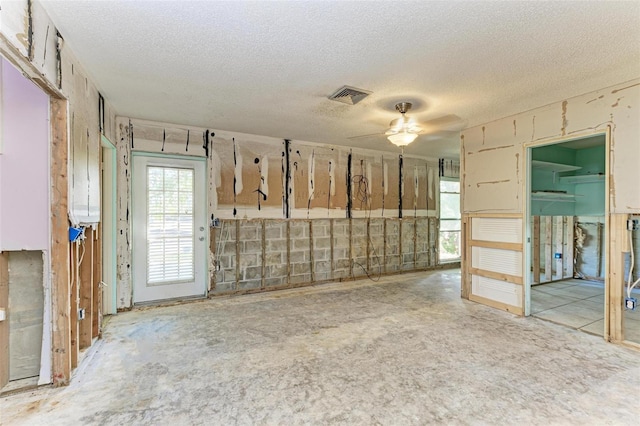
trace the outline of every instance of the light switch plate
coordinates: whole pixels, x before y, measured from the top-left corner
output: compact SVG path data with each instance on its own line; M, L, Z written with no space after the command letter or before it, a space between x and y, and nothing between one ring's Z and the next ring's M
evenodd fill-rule
M0 308L0 322L6 320L6 312L5 308Z

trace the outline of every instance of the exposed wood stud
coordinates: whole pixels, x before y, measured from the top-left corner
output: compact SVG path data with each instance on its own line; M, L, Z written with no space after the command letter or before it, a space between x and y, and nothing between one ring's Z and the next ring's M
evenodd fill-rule
M414 217L413 238L413 268L415 269L417 265L417 237L418 219Z
M371 265L370 261L371 251L372 250L370 242L371 242L370 225L370 218L366 218L366 233L367 237L366 246L366 265L367 273L370 271Z
M565 229L565 237L563 245L565 249L565 253L563 254L564 274L563 278L573 278L574 264L573 260L574 258L574 216L567 216L564 223Z
M564 258L563 242L564 234L563 229L564 217L558 216L554 217L553 230L555 238L555 250L554 254L555 264L555 273L553 274L554 280L559 280L563 278L563 263L564 265L563 256ZM562 257L558 258L555 258L555 253L557 253Z
M532 258L533 280L534 284L540 283L540 273L541 269L540 260L540 216L533 216L532 246Z
M209 243L209 247L210 255L213 256L214 261L213 266L214 270L210 278L209 287L208 285L209 297L215 289L216 285L217 274L218 268L222 268L219 264L219 254L216 247L217 241L216 228L210 227L209 236L210 234ZM221 230L224 222L220 221L220 228Z
M9 321L5 320L0 322L0 389L8 383L9 379ZM8 307L9 278L8 275L8 252L0 252L0 307L4 308Z
M403 266L403 246L402 242L403 238L403 234L402 219L398 219L398 243L399 265L399 270L402 270Z
M73 271L73 277L74 279L71 285L70 318L70 327L71 347L70 351L71 361L71 369L77 367L79 347L78 346L79 335L78 312L78 301L79 295L78 293L80 280L79 276L80 270L78 266L79 256L79 243L72 243L70 251L70 266Z
M348 223L349 245L349 277L353 278L353 228L352 223L353 219L349 218Z
M261 220L261 242L262 246L261 257L261 289L265 289L266 285L265 277L266 271L266 220Z
M314 257L313 236L313 223L310 219L308 222L309 228L309 242L310 264L310 276L311 282L315 282L314 261Z
M237 290L239 286L240 276L240 243L241 245L240 236L240 220L236 218L235 223L235 235L236 239L235 244L235 272L236 276L235 280L234 289Z
M609 239L608 255L608 276L605 295L605 300L607 308L605 310L605 332L608 336L608 340L616 342L620 342L624 340L624 313L623 308L625 273L625 253L629 251L628 236L628 232L626 229L626 224L628 217L626 214L610 214L609 230L612 238Z
M461 269L462 273L461 292L461 298L470 299L471 295L471 277L470 270L472 266L471 263L471 226L472 220L469 215L462 215L462 233L461 238L464 243L461 255Z
M335 278L334 273L335 268L334 259L334 219L330 219L329 222L330 245L330 260L331 270L330 275L332 280L336 279Z
M290 235L291 237L290 228L290 220L286 220L286 229L287 251L286 250L287 257L287 285L291 285L291 240Z
M51 264L52 320L53 324L52 341L52 350L53 384L56 386L68 383L71 371L71 359L70 284L69 278L70 266L70 244L68 240L68 176L67 119L67 101L59 99L52 98L50 104L51 130L51 162L50 166L51 174Z
M597 268L597 272L596 277L602 277L602 261L601 256L602 250L601 245L602 247L602 224L598 222L596 232L596 250Z
M93 260L94 256L93 249L93 230L90 226L85 229L85 239L76 250L80 250L82 259L78 267L79 275L79 279L76 279L78 295L80 300L78 309L84 309L85 315L84 319L78 318L78 327L79 331L78 340L78 349L81 350L87 348L91 345L92 337L92 312L93 301L92 297L93 283Z
M383 218L383 272L387 274L387 218Z
M549 282L553 279L552 268L552 258L553 260L552 251L552 216L546 216L545 219L545 281Z
M93 249L94 255L93 266L93 291L92 296L93 300L92 315L92 337L95 338L101 335L102 321L102 290L101 283L103 279L102 276L102 228L100 225L96 225L94 231L94 240Z

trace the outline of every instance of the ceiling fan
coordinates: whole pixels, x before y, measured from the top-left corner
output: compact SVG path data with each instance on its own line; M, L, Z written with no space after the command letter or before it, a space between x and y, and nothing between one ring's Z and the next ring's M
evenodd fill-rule
M406 116L406 112L411 109L412 105L410 102L401 102L395 105L396 110L401 113L401 117L395 119L390 122L390 128L385 133L389 141L400 147L406 146L415 140L422 130L422 128L416 123L414 119Z
M463 127L464 123L462 119L455 115L446 115L433 119L421 124L416 121L413 117L407 116L407 112L411 109L413 103L407 102L400 102L395 105L395 109L402 115L389 123L389 128L383 133L377 133L350 137L347 139L357 139L375 137L384 135L390 142L399 147L403 148L411 143L420 135L427 135L430 140L451 137Z

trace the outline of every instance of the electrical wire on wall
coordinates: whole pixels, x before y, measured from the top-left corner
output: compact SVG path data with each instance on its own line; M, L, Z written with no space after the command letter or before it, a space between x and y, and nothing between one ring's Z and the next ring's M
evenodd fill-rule
M368 178L364 176L363 163L361 160L361 174L352 176L352 181L355 189L354 194L355 199L360 203L360 209L365 211L367 220L369 221L371 217L371 202ZM367 232L368 245L371 247L371 252L369 255L369 259L373 258L377 264L378 271L376 275L374 275L364 266L358 262L352 260L353 264L359 266L366 274L367 278L375 282L379 281L382 273L382 266L380 262L380 257L377 253L369 232Z
M640 277L632 283L633 277L633 271L635 264L635 259L633 243L633 231L636 226L628 226L628 237L630 249L630 262L629 271L626 288L626 293L627 299L632 299L632 293L633 289L637 286L640 281Z
M229 239L229 235L230 233L228 227L225 227L225 221L220 219L220 230L219 234L220 238L217 240L217 244L215 256L215 267L217 271L222 269L221 260L220 262L221 254L222 250L224 246Z

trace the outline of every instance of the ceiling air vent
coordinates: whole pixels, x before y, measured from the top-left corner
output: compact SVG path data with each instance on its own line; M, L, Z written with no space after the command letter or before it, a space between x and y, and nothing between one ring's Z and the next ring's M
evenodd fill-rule
M373 92L364 90L349 86L343 86L327 98L332 100L344 103L350 105L354 105L359 102Z

